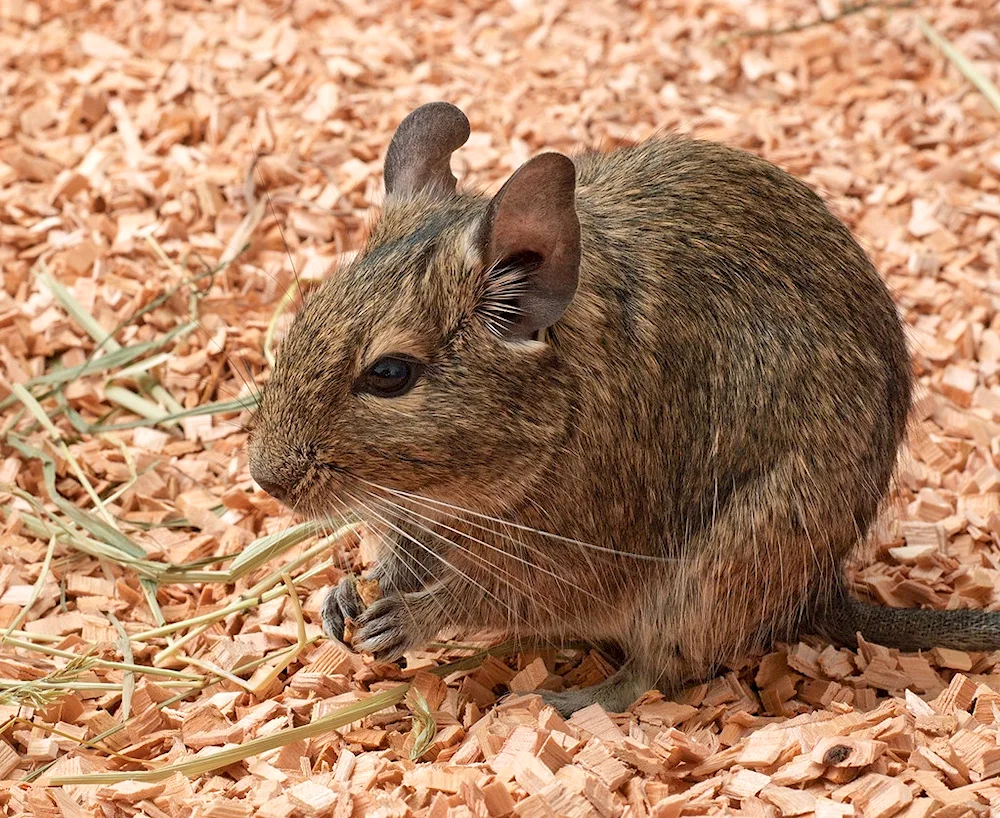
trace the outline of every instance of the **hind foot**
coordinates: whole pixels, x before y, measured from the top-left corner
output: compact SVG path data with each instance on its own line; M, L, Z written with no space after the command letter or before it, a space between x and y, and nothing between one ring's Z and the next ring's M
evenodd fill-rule
M552 706L564 717L568 717L577 711L595 703L599 703L605 711L613 713L622 713L642 695L654 686L645 677L627 668L623 668L601 683L585 688L561 692L540 691L543 701Z

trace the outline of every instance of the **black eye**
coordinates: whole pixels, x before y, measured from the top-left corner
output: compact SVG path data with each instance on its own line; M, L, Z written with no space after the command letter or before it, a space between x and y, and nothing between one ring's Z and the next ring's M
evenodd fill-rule
M366 392L385 398L401 396L410 390L419 376L422 369L422 364L411 359L395 356L386 356L376 360L361 377L356 386L357 391Z

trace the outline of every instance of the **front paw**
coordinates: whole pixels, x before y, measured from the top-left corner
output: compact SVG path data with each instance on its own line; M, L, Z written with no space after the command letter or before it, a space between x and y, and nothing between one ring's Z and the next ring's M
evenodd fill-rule
M339 641L344 641L346 619L357 620L363 610L363 604L357 590L355 577L349 576L341 580L339 584L331 588L324 599L321 610L322 628L327 637Z
M373 655L375 659L381 662L392 662L400 658L404 652L425 642L426 637L408 606L405 596L393 595L375 601L356 618L357 627L353 640L355 650Z

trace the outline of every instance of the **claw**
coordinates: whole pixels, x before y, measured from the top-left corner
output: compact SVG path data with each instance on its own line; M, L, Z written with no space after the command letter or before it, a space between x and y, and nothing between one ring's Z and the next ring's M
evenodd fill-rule
M358 628L354 636L354 648L359 651L371 654L380 662L391 662L397 660L414 645L417 639L414 633L414 624L402 598L397 595L378 600L357 617Z
M323 630L327 637L339 641L344 641L344 632L346 619L357 620L362 612L362 603L356 589L354 576L345 578L328 592L322 604L321 615Z

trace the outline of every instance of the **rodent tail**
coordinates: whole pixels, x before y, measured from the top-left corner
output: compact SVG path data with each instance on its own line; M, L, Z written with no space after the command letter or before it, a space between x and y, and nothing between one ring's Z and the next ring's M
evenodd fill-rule
M847 647L855 647L857 643L856 635L859 631L866 641L905 651L927 650L936 647L970 650L987 651L1000 649L1000 612L967 609L951 610L936 610L896 608L860 601L850 595L845 587L841 587L821 613L814 629L834 642Z

